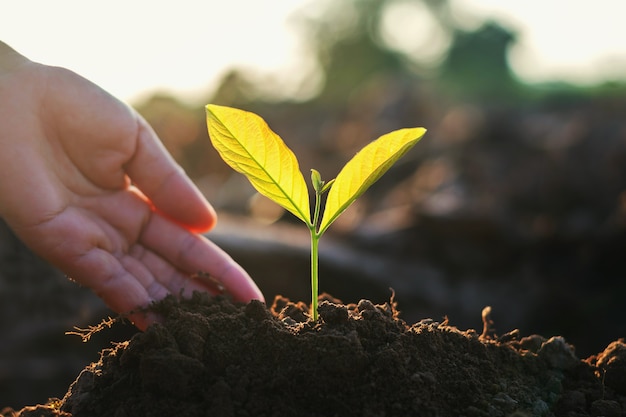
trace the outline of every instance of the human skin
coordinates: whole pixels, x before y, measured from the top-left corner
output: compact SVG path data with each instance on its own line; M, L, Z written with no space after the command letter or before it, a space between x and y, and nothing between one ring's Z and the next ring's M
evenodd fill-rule
M0 215L22 241L36 253L57 267L78 283L92 289L114 311L124 314L171 294L189 296L193 290L214 291L214 286L204 276L209 275L238 301L263 300L263 295L245 270L227 254L200 233L211 230L216 221L215 211L169 154L147 122L131 108L84 78L66 69L39 64L29 60L0 41L0 207ZM139 329L144 329L158 318L135 311L128 316Z

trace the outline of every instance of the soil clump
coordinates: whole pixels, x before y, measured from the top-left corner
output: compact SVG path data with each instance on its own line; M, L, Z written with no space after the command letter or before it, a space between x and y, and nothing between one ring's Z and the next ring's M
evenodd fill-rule
M346 305L327 295L323 296L319 308L320 320L313 322L309 319L307 306L278 296L270 308L256 301L246 304L234 304L226 298L197 293L188 301L169 297L152 307L164 320L127 341L102 351L100 360L84 369L62 399L52 399L46 404L15 411L8 409L0 412L2 417L81 416L371 416L622 416L626 411L626 343L621 339L610 344L605 351L584 360L577 358L573 347L561 337L546 338L536 335L523 337L515 330L500 336L494 333L487 309L483 313L485 326L481 334L473 330L461 331L448 323L426 319L411 325L402 320L394 300L378 305L366 300Z

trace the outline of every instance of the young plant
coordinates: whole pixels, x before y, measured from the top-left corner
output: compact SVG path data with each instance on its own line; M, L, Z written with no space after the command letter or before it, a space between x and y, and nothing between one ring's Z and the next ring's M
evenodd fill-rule
M318 318L317 306L318 300L318 241L328 228L347 208L391 167L394 163L418 142L427 131L423 128L409 128L397 130L384 135L367 145L346 164L335 179L324 183L318 171L311 169L311 178L315 195L313 213L310 209L308 189L295 156L278 135L271 130L262 118L255 114L237 109L210 104L206 106L208 130L211 142L225 162L235 170L245 175L257 191L280 205L304 222L310 230L311 240L311 314L314 321ZM328 192L324 209L320 206L324 192Z

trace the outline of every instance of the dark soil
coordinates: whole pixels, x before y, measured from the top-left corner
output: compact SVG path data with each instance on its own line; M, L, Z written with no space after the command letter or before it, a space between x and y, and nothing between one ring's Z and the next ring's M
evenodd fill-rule
M270 309L258 302L235 304L222 297L212 298L197 292L192 299L179 301L171 296L153 307L164 320L128 341L102 351L101 360L85 368L63 398L50 400L48 404L25 408L18 412L7 409L0 414L5 417L76 416L485 416L623 416L626 412L626 343L622 340L614 341L604 352L584 360L577 359L573 348L560 337L520 336L516 330L500 336L495 335L487 308L483 313L485 327L480 334L473 330L462 331L445 322L441 323L428 319L409 325L400 318L393 299L381 306L364 299L357 304L344 305L327 295L319 306L320 320L316 323L308 319L306 306L278 296Z

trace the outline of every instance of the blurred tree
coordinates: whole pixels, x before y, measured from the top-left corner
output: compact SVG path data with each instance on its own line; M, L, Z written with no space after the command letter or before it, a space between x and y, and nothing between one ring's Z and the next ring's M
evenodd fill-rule
M254 86L245 73L237 69L231 69L221 80L219 87L213 95L211 102L217 104L235 107L241 107L251 100L251 93L255 90Z
M515 40L515 33L497 22L488 22L473 30L462 29L462 24L451 10L448 0L350 0L328 3L324 11L314 16L305 15L301 20L307 37L317 55L324 73L325 83L316 100L325 105L342 105L357 91L375 77L402 78L409 79L414 84L419 80L424 81L426 63L416 45L412 47L410 42L419 42L410 35L430 30L438 33L422 33L421 37L446 46L440 65L435 65L432 71L437 87L456 98L485 99L517 97L521 89L508 64L507 51ZM400 10L413 11L409 16L395 15L399 22L385 20L386 15L399 6L405 6ZM384 32L390 28L396 31L395 38L410 37L399 41L404 47L399 49L390 43ZM428 20L432 25L421 25Z
M387 1L375 0L350 0L341 2L328 2L322 12L315 16L301 14L298 18L304 33L319 61L323 72L324 84L319 94L314 100L320 104L335 107L345 105L353 93L377 75L395 73L400 74L407 73L403 55L388 48L380 41L379 30L380 23Z
M200 129L197 123L197 119L194 113L194 109L188 107L177 99L169 95L161 93L157 93L144 102L135 106L138 111L151 125L158 133L165 146L175 159L180 161L183 157L184 149L196 139L200 133Z
M189 106L177 99L167 94L160 93L154 95L145 101L134 106L138 112L148 121L158 134L167 150L171 153L174 158L185 170L190 177L195 178L202 177L210 173L227 177L229 172L209 142L206 138L206 125L204 119L205 115L203 106Z
M468 96L472 98L485 99L515 97L519 91L520 86L513 75L507 60L507 50L515 38L514 32L495 22L489 22L473 31L455 30L451 46L442 65L439 79L441 88L458 96Z

